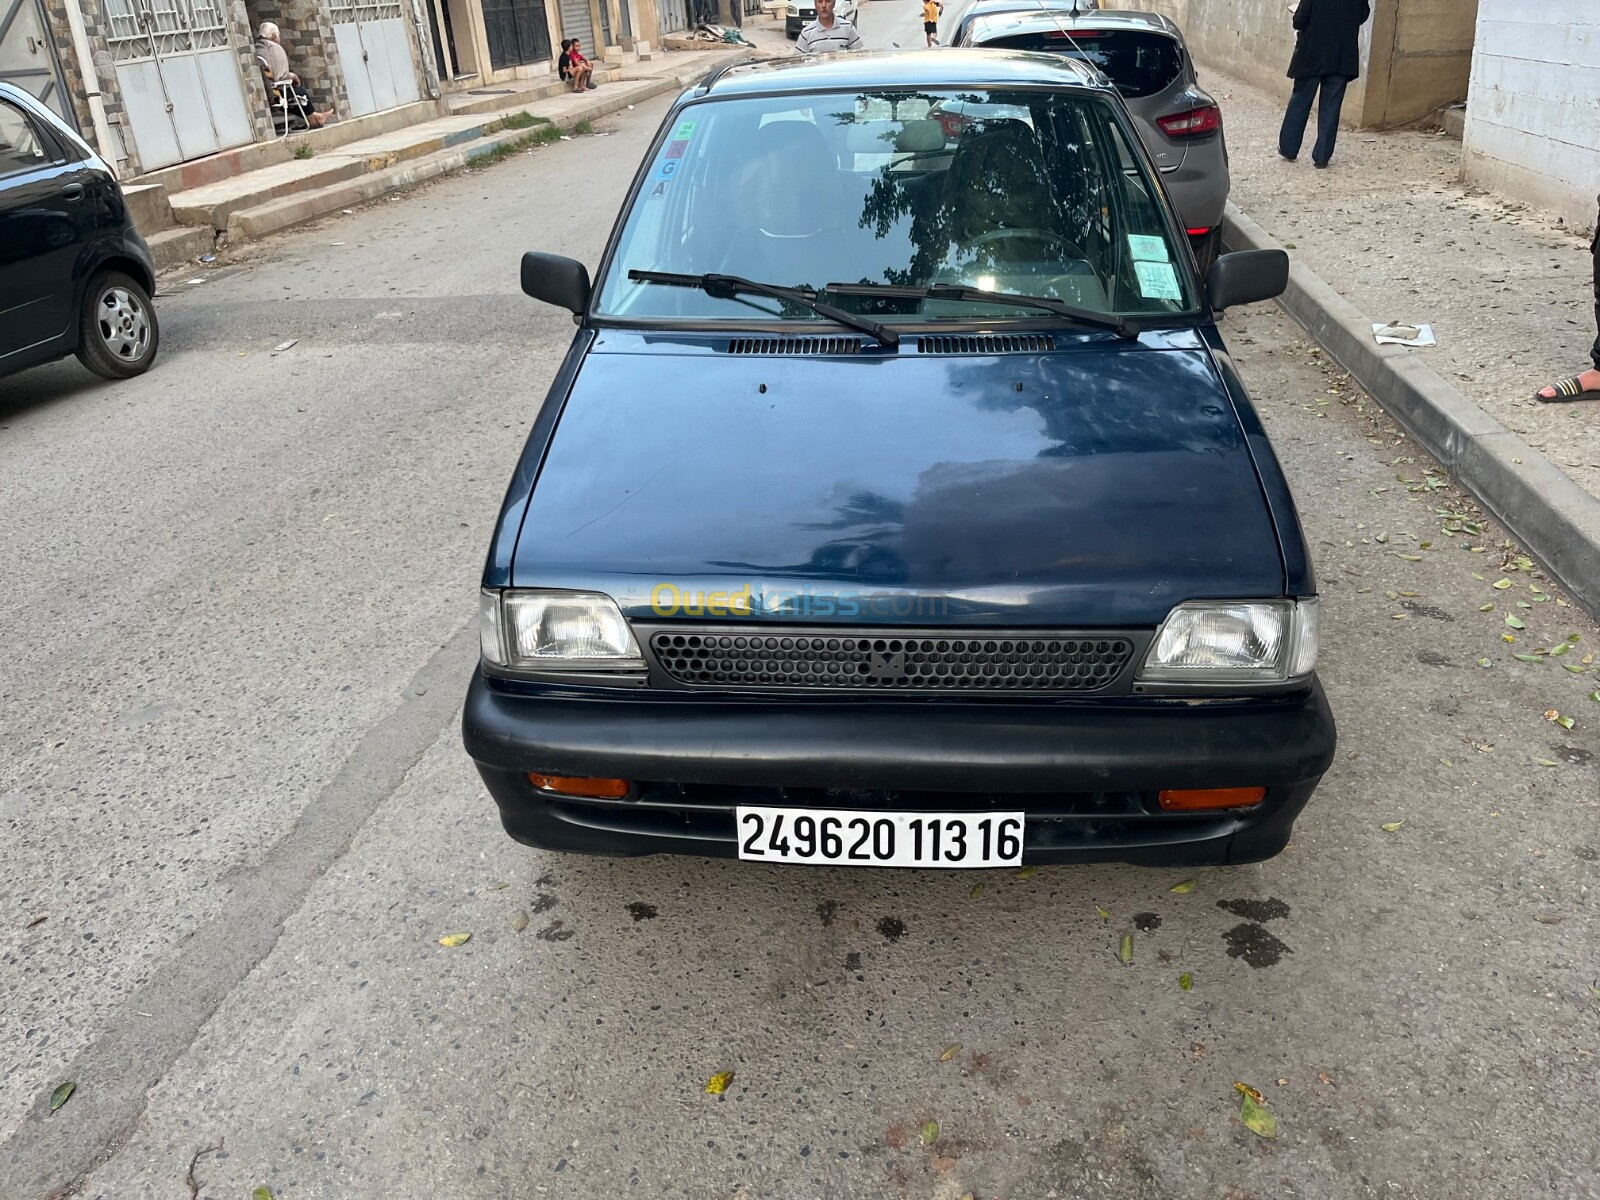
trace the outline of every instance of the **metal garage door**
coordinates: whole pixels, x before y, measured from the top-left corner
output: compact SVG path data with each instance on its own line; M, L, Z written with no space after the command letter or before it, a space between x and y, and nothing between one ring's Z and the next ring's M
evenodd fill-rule
M686 30L689 24L687 0L656 0L660 34L664 34Z
M55 56L53 40L48 34L38 0L0 0L0 80L13 84L31 93L75 127L76 122L62 86L60 68Z
M146 171L253 141L254 132L246 106L238 59L229 38L221 0L138 0L104 0L110 27L109 42L119 87L138 152L141 170Z
M399 0L331 0L329 6L336 46L345 73L350 115L361 115L412 103L420 98L417 74Z
M583 44L585 57L592 60L598 58L598 48L595 41L591 12L587 0L560 0L560 11L562 34L563 39L580 38Z

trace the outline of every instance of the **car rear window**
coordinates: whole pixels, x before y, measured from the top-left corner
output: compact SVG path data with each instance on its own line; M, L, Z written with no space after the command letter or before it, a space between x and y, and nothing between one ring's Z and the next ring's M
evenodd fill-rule
M1077 31L1048 30L1039 32L999 37L979 43L984 47L1054 52L1088 61L1100 69L1124 97L1137 98L1155 94L1172 85L1182 70L1182 55L1177 43L1165 34L1135 30Z

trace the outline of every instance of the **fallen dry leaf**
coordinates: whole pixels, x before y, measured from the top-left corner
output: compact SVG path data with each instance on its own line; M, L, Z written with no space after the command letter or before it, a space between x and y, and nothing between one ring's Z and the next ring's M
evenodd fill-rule
M470 941L472 935L469 931L442 936L438 941L440 945L451 948L458 947Z
M1403 826L1404 820L1381 824L1381 830L1391 833L1396 832Z
M1540 923L1550 925L1558 924L1562 921L1562 917L1557 915L1540 913L1535 915L1535 920Z
M1329 1086L1333 1086L1333 1082L1327 1073L1319 1073L1318 1078L1322 1083Z
M928 1120L919 1128L919 1136L922 1143L929 1146L933 1145L939 1138L940 1130L938 1122L934 1120Z
M939 1057L939 1062L950 1062L961 1050L963 1046L959 1043L952 1043L942 1051Z
M1038 868L1035 866L1026 866L1019 868L1017 873L1018 877L1024 879L1030 878L1036 875Z
M1232 1087L1242 1095L1249 1097L1258 1103L1262 1103L1264 1099L1263 1095L1256 1089L1240 1081L1234 1080Z
M511 917L510 926L514 932L521 932L526 929L529 923L529 916L525 910L519 910Z
M251 1200L274 1200L273 1194L269 1188L265 1186L258 1186L251 1192Z
M982 896L984 889L984 884L980 882L974 885L969 892L969 896L975 899Z
M1258 1100L1247 1094L1241 1099L1240 1118L1247 1128L1261 1137L1271 1139L1277 1136L1277 1120Z
M1131 965L1133 958L1133 939L1131 934L1124 933L1121 938L1119 953L1119 957L1125 965Z
M716 1095L723 1095L734 1077L735 1072L730 1070L716 1073L711 1076L707 1082L704 1089L707 1094Z
M1180 974L1178 981L1180 989L1186 992L1192 989L1193 985L1193 979L1190 973L1185 972Z
M1188 879L1176 884L1169 888L1169 892L1175 894L1188 894L1195 890L1196 885L1194 879Z
M51 1094L49 1105L49 1111L53 1113L61 1108L75 1091L75 1082L68 1081L58 1085Z

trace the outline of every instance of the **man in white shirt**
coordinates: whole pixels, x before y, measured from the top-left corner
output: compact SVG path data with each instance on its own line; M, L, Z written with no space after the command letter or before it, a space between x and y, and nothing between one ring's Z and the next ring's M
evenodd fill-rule
M861 49L864 43L859 33L851 22L835 17L835 0L816 0L817 20L806 26L800 33L796 43L799 53L809 55Z

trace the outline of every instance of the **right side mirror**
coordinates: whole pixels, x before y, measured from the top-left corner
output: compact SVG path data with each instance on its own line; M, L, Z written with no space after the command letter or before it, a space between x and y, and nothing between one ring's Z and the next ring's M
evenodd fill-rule
M532 298L564 308L576 314L582 314L587 308L591 291L591 283L586 267L582 263L567 257L540 252L526 252L521 261L521 282L523 291Z
M1232 252L1219 256L1212 265L1206 280L1207 297L1212 309L1219 313L1235 305L1253 303L1276 298L1286 290L1289 276L1289 257L1283 249Z

